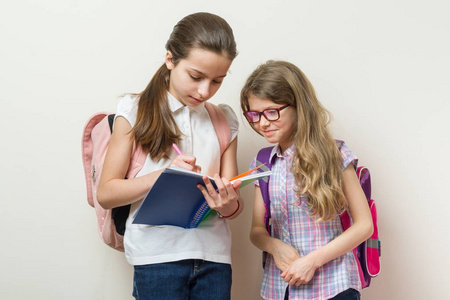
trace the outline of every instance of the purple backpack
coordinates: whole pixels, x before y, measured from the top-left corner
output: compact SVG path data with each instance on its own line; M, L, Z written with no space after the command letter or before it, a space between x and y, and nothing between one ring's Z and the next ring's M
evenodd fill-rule
M356 171L362 188L366 196L371 213L374 230L372 236L352 250L352 252L358 265L359 277L363 288L369 287L372 277L376 277L380 272L381 243L378 237L377 214L375 203L371 196L371 182L369 170L361 165ZM270 217L271 219L270 205L269 186L270 176L259 180L259 184L266 211L264 219L267 231L271 234ZM273 147L262 148L258 153L256 165L265 164L257 172L267 171L272 169L272 162L269 160ZM351 226L352 222L350 214L348 210L340 215L343 230L347 229ZM267 253L263 252L263 267L265 264ZM336 140L340 149L343 141Z

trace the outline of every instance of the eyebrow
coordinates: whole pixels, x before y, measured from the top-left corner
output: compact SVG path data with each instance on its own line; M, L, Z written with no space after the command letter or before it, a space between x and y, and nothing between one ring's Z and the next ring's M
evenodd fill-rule
M250 105L247 111L255 112L259 112L260 113L266 110L271 110L281 108L279 107L269 107L262 110L254 110L250 109Z
M206 74L194 68L187 68L190 70L198 73L204 76L206 76ZM227 76L226 74L225 75L221 75L213 78L223 78Z

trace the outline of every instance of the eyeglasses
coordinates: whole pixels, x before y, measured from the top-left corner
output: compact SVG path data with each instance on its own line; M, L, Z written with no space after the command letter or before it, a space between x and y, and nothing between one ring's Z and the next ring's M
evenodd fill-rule
M277 121L280 117L280 111L290 106L290 104L287 104L283 106L278 108L274 108L263 110L262 112L252 111L245 111L244 115L249 123L256 123L260 121L261 115L264 115L265 119L269 121Z

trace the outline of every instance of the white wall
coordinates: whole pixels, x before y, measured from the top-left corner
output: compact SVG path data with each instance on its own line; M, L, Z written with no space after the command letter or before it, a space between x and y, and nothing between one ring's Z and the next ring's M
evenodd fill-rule
M165 43L175 23L190 12L205 11L216 13L226 18L234 29L240 53L231 68L231 72L213 102L227 102L240 114L239 93L245 79L258 64L268 59L283 59L298 64L312 81L322 102L334 115L332 126L335 136L345 140L372 172L374 197L377 201L382 242L382 273L363 294L365 299L442 299L446 295L450 260L448 256L450 226L445 219L450 209L448 193L450 144L449 137L450 34L449 7L446 1L287 1L273 0L245 1L191 1L18 0L2 1L0 11L0 85L2 142L0 149L0 227L1 233L0 262L0 299L131 299L132 269L121 254L101 244L96 232L94 213L86 201L80 148L81 130L89 115L101 110L114 110L118 96L123 92L140 92L163 60ZM233 234L233 299L258 299L261 275L260 252L248 240L252 203L252 190L248 188L242 192L247 207L239 219L231 222ZM258 148L266 145L264 140L252 132L248 125L241 122L239 153L240 171L245 170Z

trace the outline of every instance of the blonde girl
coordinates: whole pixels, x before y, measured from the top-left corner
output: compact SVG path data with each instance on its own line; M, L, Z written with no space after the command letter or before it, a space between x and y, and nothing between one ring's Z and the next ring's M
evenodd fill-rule
M268 142L276 144L270 156L273 166L269 186L269 193L271 201L271 236L267 231L264 221L265 209L260 188L256 184L253 219L250 237L254 245L260 249L269 253L265 265L261 294L264 299L359 299L361 287L358 277L357 265L350 251L357 245L370 236L373 230L369 211L366 200L355 173L356 157L345 144L339 148L328 130L329 114L318 100L313 87L301 70L293 64L282 61L269 61L259 67L251 74L241 92L241 106L247 120L255 131L264 137ZM348 207L355 223L343 233L338 214ZM255 159L251 167L255 166Z
M231 243L230 230L225 219L218 215L233 218L240 214L243 206L239 204L239 191L224 178L234 177L237 173L236 155L238 126L237 117L229 106L221 105L230 126L232 141L221 157L217 137L204 103L212 97L220 87L237 52L232 29L226 21L220 17L209 13L195 13L185 17L176 24L166 44L165 62L154 75L147 87L141 93L124 95L119 101L111 140L105 161L97 196L99 202L105 209L131 204L124 237L125 256L130 264L134 265L133 296L138 299L229 299L231 284ZM164 169L172 165L214 176L220 192L215 192L209 180L205 180L206 189L202 189L210 207L218 212L211 214L196 229L186 229L174 226L148 226L132 224L133 217L145 196ZM139 145L149 154L144 166L135 179L124 179L129 163L134 142ZM184 155L178 155L171 146L177 144Z

